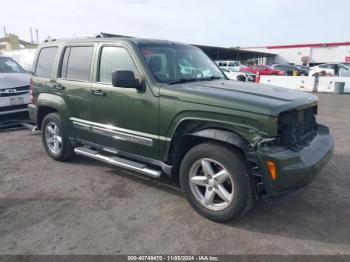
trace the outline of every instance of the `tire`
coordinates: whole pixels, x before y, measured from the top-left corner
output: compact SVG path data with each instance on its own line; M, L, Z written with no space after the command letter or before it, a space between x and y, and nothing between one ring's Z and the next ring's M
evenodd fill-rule
M42 140L45 149L48 155L55 160L60 161L67 161L74 157L74 149L67 135L67 133L62 123L61 117L56 113L47 114L43 120L41 128Z
M246 77L242 76L238 76L237 79L239 81L245 82L246 81Z
M210 142L197 145L187 152L182 161L180 169L180 181L183 192L185 196L191 205L198 213L211 220L219 222L224 222L233 220L242 216L253 206L254 200L254 194L249 169L246 161L240 152L236 149L220 143ZM203 166L209 166L204 162L209 162L212 170L215 175L210 177L204 175L204 170ZM226 174L226 180L220 184L222 177L216 182L212 180L219 174ZM224 195L222 190L222 186L227 190ZM211 200L213 204L208 204ZM211 196L214 191L214 197ZM209 198L206 199L207 193ZM228 201L224 201L225 197ZM223 199L221 196L225 196Z

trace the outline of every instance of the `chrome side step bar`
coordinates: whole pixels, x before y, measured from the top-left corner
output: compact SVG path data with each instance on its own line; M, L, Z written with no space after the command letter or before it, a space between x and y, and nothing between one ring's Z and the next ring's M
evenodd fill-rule
M133 171L146 175L150 176L154 178L158 178L162 175L160 170L151 169L149 168L145 165L140 163L125 159L115 156L110 156L104 155L98 151L96 151L87 147L83 146L82 147L78 147L74 149L74 152L78 155L80 155L88 157L119 167L132 171Z

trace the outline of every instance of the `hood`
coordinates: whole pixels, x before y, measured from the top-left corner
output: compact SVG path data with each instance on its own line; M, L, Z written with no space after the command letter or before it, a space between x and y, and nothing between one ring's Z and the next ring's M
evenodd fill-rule
M29 86L30 84L30 74L26 73L0 73L0 89L10 88L24 86Z
M281 112L293 109L300 109L309 107L317 104L318 98L314 95L300 91L297 91L285 88L252 83L226 80L219 80L213 81L188 83L180 85L168 86L170 87L166 89L174 94L166 94L175 96L181 100L214 106L249 112L277 117Z

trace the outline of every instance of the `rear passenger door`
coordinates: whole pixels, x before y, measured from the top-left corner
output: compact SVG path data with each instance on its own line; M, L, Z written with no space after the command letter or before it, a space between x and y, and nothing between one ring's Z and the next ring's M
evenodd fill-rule
M94 48L94 44L89 45L70 45L64 46L61 58L58 76L55 85L56 92L60 94L63 97L68 108L70 122L73 134L74 137L85 141L92 141L92 134L91 129L84 121L91 121L91 76Z

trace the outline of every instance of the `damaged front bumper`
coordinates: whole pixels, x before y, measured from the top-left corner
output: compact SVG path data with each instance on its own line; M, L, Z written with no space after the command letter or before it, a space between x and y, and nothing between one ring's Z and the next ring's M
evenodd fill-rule
M257 151L257 155L258 163L262 178L265 192L267 197L277 197L294 191L310 183L328 162L332 156L334 145L334 139L330 134L328 128L319 124L317 127L317 133L311 142L299 149L279 149L271 147L262 148ZM271 161L275 164L276 176L273 180L273 178L267 164L268 161Z

